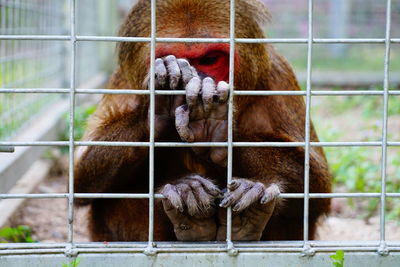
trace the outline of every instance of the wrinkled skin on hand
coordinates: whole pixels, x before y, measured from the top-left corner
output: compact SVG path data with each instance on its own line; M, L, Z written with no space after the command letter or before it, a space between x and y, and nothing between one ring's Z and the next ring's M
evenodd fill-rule
M189 63L186 59L177 59L172 54L163 58L157 58L155 62L155 90L184 90L189 81L193 78L198 76L197 72ZM156 95L155 100L155 137L160 136L167 126L174 121L176 108L184 103L186 97L179 95L174 96L160 95ZM149 78L147 78L145 83L149 84Z
M156 108L155 112L156 122L156 131L162 131L170 121L170 119L175 117L175 125L178 133L183 141L191 142L198 141L226 141L227 127L226 117L227 109L228 85L224 82L220 82L217 87L210 77L201 80L195 69L184 59L178 59L171 55L156 59L155 66L155 90L186 90L186 96L156 96ZM215 220L216 208L215 199L222 196L221 192L211 181L198 175L194 175L181 178L172 184L166 184L160 192L167 198L163 200L164 210L174 226L174 230L178 240L184 241L205 240L215 240L217 231L216 218ZM205 149L194 150L194 151L211 159L218 160L221 164L227 156L221 155L221 148Z
M220 204L220 208L218 211L219 226L217 236L217 240L226 240L226 208L230 206L232 207L232 240L260 240L262 233L275 209L277 197L280 193L279 187L275 184L271 184L267 187L262 183L251 181L247 179L234 179L231 184L228 185L230 192L225 193L224 197Z
M221 197L222 193L211 181L198 175L193 175L175 181L174 184L166 184L161 191L165 198L162 201L164 210L174 226L174 229L177 239L181 241L202 241L215 240L217 232L217 223L215 219L216 210L216 206L215 202L216 198Z
M217 85L211 77L200 78L195 68L191 66L186 59L177 59L172 54L163 58L157 58L155 62L155 90L185 90L185 96L177 95L173 96L157 95L155 109L155 134L156 138L161 135L162 131L167 127L171 120L175 120L175 126L178 133L182 140L186 142L223 142L227 140L227 130L228 124L227 119L229 86L226 82L220 81ZM224 167L226 167L227 149L216 147L209 148L205 147L192 148L194 152L203 158ZM149 82L147 77L146 83Z
M228 125L227 118L228 104L227 104L229 88L228 84L223 81L216 84L212 78L207 77L202 80L197 77L193 77L186 86L186 104L178 107L175 112L175 122L176 128L182 140L188 142L222 142L227 140L227 129ZM221 166L226 166L227 148L212 147L210 148L203 147L192 148L197 154Z
M181 241L189 241L224 240L226 236L226 208L230 206L233 208L233 225L232 240L259 240L265 227L275 208L276 198L279 194L279 187L273 183L267 187L262 183L244 179L235 179L229 186L229 191L223 197L220 190L213 182L198 175L192 175L181 178L172 184L167 184L160 190L165 197L163 204L164 210L173 224L177 239ZM182 141L189 142L222 142L227 140L227 120L229 85L221 80L217 85L212 78L208 77L201 79L194 68L184 59L177 59L171 55L155 61L155 84L157 90L178 90L185 89L185 96L157 96L156 115L156 122L163 127L168 118L175 117L175 127ZM193 151L200 156L221 166L226 167L227 149L215 147L210 148L194 147ZM216 198L222 198L217 213Z

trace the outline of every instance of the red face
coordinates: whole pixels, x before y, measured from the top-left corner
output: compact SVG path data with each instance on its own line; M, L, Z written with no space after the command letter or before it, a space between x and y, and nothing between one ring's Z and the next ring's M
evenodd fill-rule
M213 78L215 82L224 81L228 82L229 76L229 44L195 44L191 45L183 44L160 44L156 50L156 57L158 58L170 55L174 55L178 58L186 58L194 68L198 71L200 76L209 77ZM238 61L236 54L235 56L235 66Z

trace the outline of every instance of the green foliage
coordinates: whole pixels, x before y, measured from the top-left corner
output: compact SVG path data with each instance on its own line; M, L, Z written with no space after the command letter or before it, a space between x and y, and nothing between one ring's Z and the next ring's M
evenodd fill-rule
M361 131L367 129L373 133L373 140L377 140L381 135L382 130L380 125L382 120L383 96L342 96L340 97L321 98L316 106L316 111L313 117L316 123L318 133L322 141L336 141L340 140L365 141L361 134L357 137L349 138L352 134L351 132L341 131L337 130L336 124L343 120L349 120L356 125L355 129ZM347 192L381 192L381 150L378 148L362 147L327 147L324 149L326 153L330 168L334 178L334 186ZM389 148L387 155L387 171L386 188L387 192L400 192L400 159L398 151L394 148ZM388 198L386 202L386 213L388 219L400 220L400 199L394 198ZM365 212L362 216L368 218L376 213L379 206L379 199L370 198L359 202ZM396 96L390 96L388 109L389 121L400 118L400 97ZM393 131L389 131L388 136L389 140L396 140L400 137L398 132ZM362 113L362 118L355 119L352 115L357 111ZM349 204L354 203L349 198ZM376 121L377 124L370 123Z
M86 128L86 122L88 118L91 114L93 114L96 109L96 105L91 105L93 106L85 107L78 107L75 112L74 128L75 128L74 138L77 140L81 139L83 136L84 132Z
M375 178L379 177L380 165L376 163L369 157L370 155L368 148L363 147L335 148L326 148L331 170L334 174L335 183L345 185L346 188L353 192L373 192L380 189L380 180Z
M96 109L96 105L90 105L92 106L78 107L75 109L74 126L74 136L75 140L80 140L83 136L84 132L86 128L86 124L88 117L92 114L93 114ZM61 135L60 140L69 140L69 114L68 112L64 114L64 125L66 125L64 130ZM68 149L69 148L65 147L61 150L65 153Z
M1 229L0 230L0 243L30 243L37 242L32 239L31 235L32 231L30 227L22 225L21 226L13 227L5 227Z
M330 257L333 261L332 260L332 265L336 267L344 267L344 251L340 250L336 251L336 254L330 256Z
M71 262L67 263L65 263L61 266L64 267L77 267L80 263L80 259L78 258L74 258Z

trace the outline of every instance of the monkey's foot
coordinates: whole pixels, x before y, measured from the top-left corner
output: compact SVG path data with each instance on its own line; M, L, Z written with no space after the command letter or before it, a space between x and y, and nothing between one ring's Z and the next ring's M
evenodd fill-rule
M174 184L166 184L160 192L166 197L162 201L164 210L171 221L173 225L176 236L179 241L204 241L215 240L217 228L216 221L213 216L216 211L215 199L222 195L221 191L210 181L198 175L194 175L180 179Z
M232 240L260 240L263 232L275 208L277 196L281 193L280 192L278 185L274 184L267 186L259 182L255 182L245 179L234 179L231 184L228 185L230 192L225 193L224 197L220 204L220 207L225 208L232 206L233 211L232 220ZM226 237L226 209L220 209L218 215L220 223L217 235L217 240L224 240Z
M228 124L227 119L228 104L227 103L229 90L229 86L225 81L220 81L217 85L212 78L208 77L202 80L197 77L193 77L186 86L186 105L179 106L175 111L175 125L178 133L183 141L190 142L222 142L227 140L227 128ZM220 148L216 147L210 148L198 148L192 148L197 154L205 156L213 162L226 167L226 162L227 152L226 148Z

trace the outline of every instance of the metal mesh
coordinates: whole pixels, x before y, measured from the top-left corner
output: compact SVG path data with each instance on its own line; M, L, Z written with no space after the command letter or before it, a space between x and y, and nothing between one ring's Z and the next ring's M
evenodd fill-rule
M92 252L102 253L141 252L151 255L161 252L226 252L233 256L239 252L296 252L306 255L312 255L316 252L332 251L339 249L350 251L375 251L384 256L390 251L400 251L400 241L388 242L385 237L385 199L391 197L400 197L400 193L386 193L386 160L388 146L399 147L400 142L389 141L387 132L388 108L388 96L393 95L400 95L400 90L389 90L389 59L391 44L400 43L400 39L391 38L391 0L387 0L386 11L386 29L384 38L314 38L313 25L313 0L308 0L308 11L307 38L261 39L235 39L234 28L235 0L231 0L230 13L230 38L158 38L156 34L156 19L155 0L151 0L151 37L80 36L76 26L76 0L70 0L69 34L49 35L45 33L16 33L12 35L0 34L1 42L11 42L15 40L43 40L47 42L67 41L69 45L69 69L70 75L69 88L53 89L35 88L0 89L0 93L18 93L22 95L29 93L47 93L51 94L68 93L70 98L70 122L69 141L14 142L10 141L0 141L0 146L69 146L69 192L62 194L0 194L0 198L68 198L69 209L68 220L69 234L67 243L46 245L47 244L2 244L0 254L43 253L64 253L70 256L77 253ZM231 209L228 209L227 224L227 243L217 244L199 243L195 244L169 243L155 242L153 237L154 219L154 198L162 198L162 196L154 193L154 147L194 147L197 146L219 146L228 148L228 183L232 178L232 155L233 147L247 146L305 147L304 176L304 193L282 193L279 198L304 198L304 239L298 242L263 242L254 244L236 243L231 241ZM166 95L183 94L185 92L171 91L156 91L154 85L154 72L155 46L156 42L213 42L230 44L230 93L228 118L229 124L228 142L212 143L180 143L154 142L154 113L155 95L160 94ZM76 146L138 146L149 147L149 194L93 194L73 192L73 168L74 160L72 152ZM77 94L89 94L146 94L150 96L150 135L149 142L99 142L95 141L85 142L74 140L74 126L75 98ZM307 82L305 91L235 91L233 87L234 51L235 43L283 43L287 44L300 43L307 45ZM77 45L82 42L149 42L151 48L150 63L150 90L137 90L77 89ZM304 95L306 100L305 142L233 142L232 129L232 108L233 98L237 95ZM74 198L149 198L149 234L147 243L98 244L98 243L83 244L75 243L73 236ZM385 45L383 91L312 91L312 63L313 47L315 43L324 44L353 43L362 44L376 43ZM340 147L363 146L380 147L382 151L381 167L381 192L371 193L332 193L326 194L309 192L309 154L311 146L323 146ZM381 141L355 142L310 142L310 107L313 96L376 95L384 98ZM329 242L308 240L308 230L309 198L380 198L380 239L375 242Z

